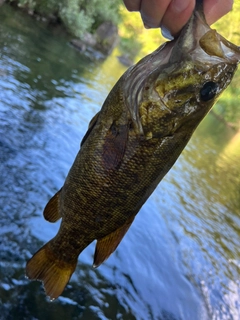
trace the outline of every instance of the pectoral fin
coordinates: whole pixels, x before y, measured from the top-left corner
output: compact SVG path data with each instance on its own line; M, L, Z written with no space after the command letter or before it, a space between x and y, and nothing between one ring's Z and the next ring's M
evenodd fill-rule
M50 222L55 222L61 218L59 207L59 198L61 190L61 188L49 201L46 206L43 213L45 219Z
M95 250L93 267L95 268L97 267L105 261L115 250L128 230L132 223L134 219L134 217L132 217L127 220L125 224L113 232L103 238L97 240L96 248Z
M128 134L129 128L128 124L116 124L116 122L113 122L104 140L103 149L103 156L102 154L103 164L104 168L108 170L115 169L117 169L120 165L122 161L125 151L128 138Z

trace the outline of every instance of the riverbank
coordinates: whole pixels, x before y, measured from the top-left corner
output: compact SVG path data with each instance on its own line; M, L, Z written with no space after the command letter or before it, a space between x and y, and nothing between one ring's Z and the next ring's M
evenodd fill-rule
M97 0L83 1L79 0L73 1L57 1L53 0L49 1L15 0L6 1L4 2L22 10L36 19L44 22L50 25L59 25L67 31L73 38L73 42L72 42L77 49L83 52L89 49L98 50L104 57L110 54L119 42L118 31L117 25L120 21L119 6L119 1L115 2L114 6L110 1Z
M37 0L33 2L32 0L25 0L11 1L7 0L5 5L10 5L25 12L44 24L57 29L61 28L64 32L68 33L69 43L82 53L93 59L104 59L111 54L112 51L117 45L119 53L119 61L126 66L129 66L158 47L161 43L165 41L160 34L160 29L150 30L144 29L139 14L133 12L129 13L124 7L121 0L114 2L114 7L111 1L104 2L106 7L99 7L103 0L99 0L99 5L93 6L96 0L87 1L88 6L83 15L83 10L78 11L78 15L73 12L74 5L85 2L81 0L68 1L68 7L61 6L64 0L57 2L56 0L44 1ZM240 71L237 71L230 88L223 95L220 103L215 106L214 112L225 120L232 127L237 130L239 129L240 110L237 98L240 94L240 90L238 85L240 80ZM224 37L236 44L240 44L240 35L238 31L238 22L240 18L240 4L235 1L233 11L218 21L213 27L217 29ZM63 15L70 20L64 25ZM85 31L81 34L81 30L77 28L79 24ZM72 33L68 26L76 27L72 30L76 33ZM109 9L112 13L105 17ZM112 21L107 21L107 18L112 19ZM92 24L90 28L89 20ZM105 15L102 14L103 10Z

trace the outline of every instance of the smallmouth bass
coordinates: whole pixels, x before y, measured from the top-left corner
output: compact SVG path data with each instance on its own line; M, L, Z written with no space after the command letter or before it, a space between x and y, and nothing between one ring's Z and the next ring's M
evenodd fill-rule
M64 289L76 267L79 254L93 241L97 240L94 258L94 267L99 266L118 246L142 206L178 158L197 126L209 111L219 96L230 83L240 59L240 51L238 47L229 42L206 24L199 1L192 16L177 38L162 45L154 52L126 71L116 84L106 99L100 111L91 121L87 132L82 140L80 150L70 170L63 186L48 203L44 210L44 218L52 223L62 218L61 226L56 236L41 248L27 263L26 274L29 279L35 279L43 281L46 293L52 299L57 298Z

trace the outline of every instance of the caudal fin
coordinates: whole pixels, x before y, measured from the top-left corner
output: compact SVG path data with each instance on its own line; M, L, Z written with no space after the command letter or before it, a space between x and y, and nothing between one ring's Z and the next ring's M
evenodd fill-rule
M34 255L27 263L26 270L26 275L29 279L34 280L39 280L43 282L44 288L46 293L50 298L52 300L56 299L63 291L70 278L76 267L77 259L75 263L70 264L58 259L54 256L48 242L37 252Z

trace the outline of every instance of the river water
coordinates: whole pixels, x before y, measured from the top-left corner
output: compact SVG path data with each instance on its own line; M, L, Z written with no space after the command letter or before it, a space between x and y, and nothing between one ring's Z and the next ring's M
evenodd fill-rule
M57 29L52 29L20 12L15 11L7 5L2 5L0 13L0 231L0 319L18 319L60 320L80 319L89 320L106 319L143 320L150 319L173 320L240 319L240 254L239 250L240 228L240 135L210 114L206 118L199 127L180 158L143 207L116 252L101 266L95 270L91 268L95 243L85 249L79 259L76 271L60 298L50 303L40 283L27 281L24 275L26 262L36 250L56 234L59 224L51 224L45 221L42 215L43 208L51 196L61 187L78 150L80 142L91 118L98 111L111 88L125 69L118 61L115 53L105 61L97 61L82 55L69 45L67 36Z

